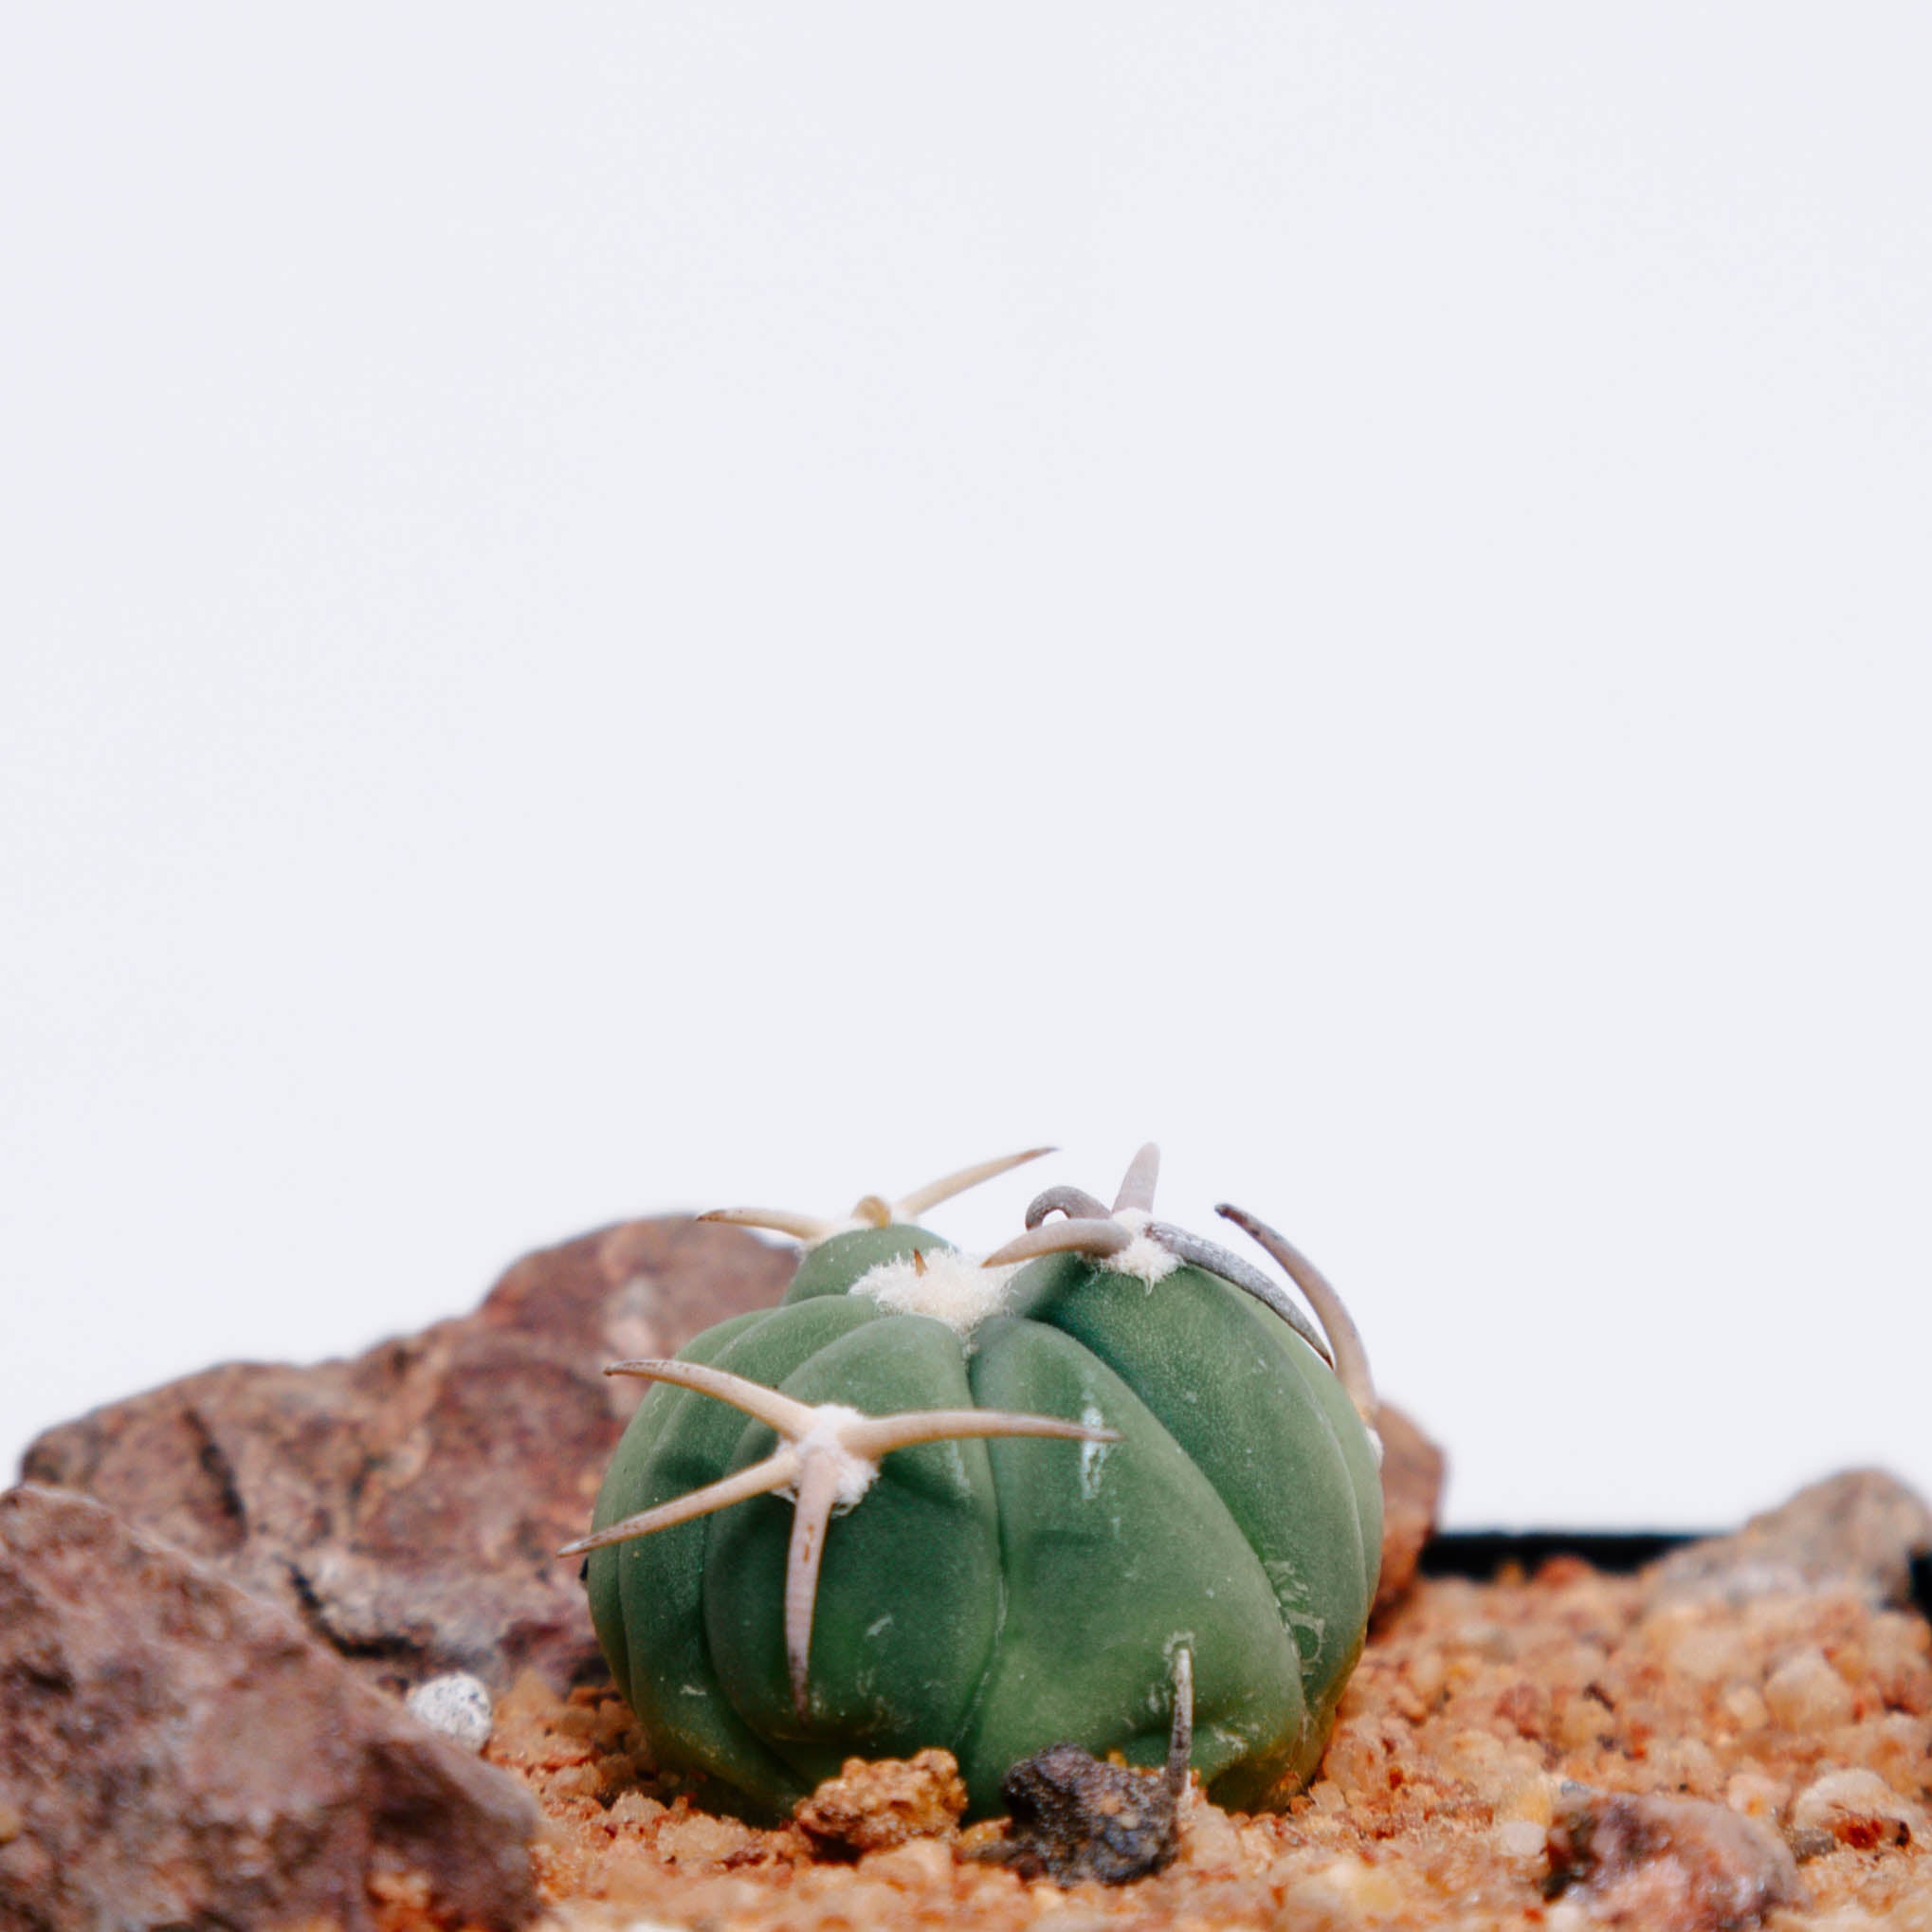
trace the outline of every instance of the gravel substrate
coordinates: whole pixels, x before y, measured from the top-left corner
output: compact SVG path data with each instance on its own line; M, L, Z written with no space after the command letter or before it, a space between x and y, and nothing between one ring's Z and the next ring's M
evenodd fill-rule
M855 1774L826 1809L850 1820L851 1851L795 1824L764 1832L707 1813L650 1771L642 1742L613 1692L580 1691L561 1702L530 1677L500 1702L487 1755L526 1780L549 1820L535 1855L552 1928L785 1928L1098 1926L1682 1926L1887 1927L1932 1932L1932 1629L1912 1610L1878 1609L1855 1588L1700 1597L1557 1557L1529 1577L1424 1579L1377 1629L1348 1692L1321 1779L1279 1815L1226 1814L1195 1791L1183 1803L1179 1856L1161 1873L1121 1887L1028 1881L983 1857L998 1824L959 1831L931 1767Z

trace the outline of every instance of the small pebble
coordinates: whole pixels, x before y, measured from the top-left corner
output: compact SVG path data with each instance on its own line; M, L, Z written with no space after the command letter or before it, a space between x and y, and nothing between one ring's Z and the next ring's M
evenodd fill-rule
M720 1864L751 1843L754 1835L750 1828L738 1820L693 1811L676 1813L660 1828L655 1846L657 1855L670 1864L687 1866Z
M1537 1831L1536 1849L1540 1850L1543 1829L1551 1822L1561 1790L1560 1781L1545 1774L1539 1773L1523 1777L1508 1788L1493 1807L1498 1822L1528 1822Z
M1762 1697L1775 1722L1793 1732L1816 1732L1850 1722L1855 1711L1855 1696L1817 1647L1806 1647L1788 1659L1767 1679Z
M1889 1845L1908 1845L1928 1835L1926 1814L1921 1807L1892 1791L1883 1778L1868 1768L1847 1768L1831 1771L1811 1783L1794 1801L1791 1819L1794 1832L1826 1832L1835 1842L1865 1850Z
M1736 1774L1728 1779L1723 1795L1724 1802L1732 1810L1765 1822L1775 1824L1790 1795L1787 1788L1776 1780L1761 1774L1748 1771Z
M432 1678L418 1686L407 1699L407 1707L419 1721L471 1751L481 1752L491 1735L494 1720L490 1695L484 1685L472 1674L457 1672Z
M910 1841L956 1833L968 1798L952 1753L932 1747L907 1760L847 1759L838 1777L826 1780L794 1810L797 1825L818 1848L856 1855L880 1851Z
M1505 1856L1516 1859L1539 1857L1544 1852L1547 1835L1545 1826L1532 1819L1519 1817L1504 1820L1494 1828L1495 1841L1500 1851Z
M1748 1684L1739 1683L1726 1689L1721 1701L1722 1710L1741 1731L1748 1732L1764 1729L1771 1722L1771 1712L1763 1697Z

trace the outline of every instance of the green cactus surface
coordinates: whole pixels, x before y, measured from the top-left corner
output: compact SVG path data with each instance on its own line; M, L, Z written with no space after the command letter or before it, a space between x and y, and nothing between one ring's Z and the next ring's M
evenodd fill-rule
M1168 1755L1177 1650L1192 1656L1193 1762L1219 1802L1249 1810L1280 1802L1313 1776L1361 1644L1379 1567L1381 1498L1372 1401L1352 1333L1319 1337L1272 1279L1151 1219L1151 1162L1111 1212L1069 1190L1039 1197L1029 1231L980 1267L908 1220L848 1228L811 1246L783 1303L706 1330L673 1362L630 1365L655 1381L615 1451L586 1540L591 1612L611 1670L663 1763L721 1779L749 1815L782 1815L851 1756L900 1757L941 1745L957 1757L975 1815L999 1811L1001 1778L1017 1760L1061 1741L1154 1765ZM1332 1293L1272 1231L1238 1216L1306 1286Z

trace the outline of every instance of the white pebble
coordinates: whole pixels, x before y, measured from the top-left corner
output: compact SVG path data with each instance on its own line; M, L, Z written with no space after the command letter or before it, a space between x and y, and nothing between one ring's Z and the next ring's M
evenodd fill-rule
M1540 1856L1545 1850L1548 1828L1530 1818L1512 1818L1495 1826L1495 1838L1499 1850L1508 1858L1524 1859Z
M493 1712L489 1691L476 1676L457 1671L430 1679L418 1686L408 1697L407 1707L419 1721L472 1751L481 1752L493 1730Z

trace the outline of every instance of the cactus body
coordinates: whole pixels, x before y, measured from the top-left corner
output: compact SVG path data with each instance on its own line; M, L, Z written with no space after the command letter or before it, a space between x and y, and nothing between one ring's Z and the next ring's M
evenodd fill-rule
M879 1293L882 1263L945 1246L921 1229L893 1225L838 1234L809 1251L783 1303L707 1330L683 1355L811 1404L837 1403L875 1415L911 1410L1016 1410L1105 1426L1116 1442L1013 1439L926 1441L885 1455L869 1488L826 1530L802 1710L787 1668L784 1599L792 1503L770 1493L591 1554L588 1579L595 1629L614 1675L664 1762L718 1777L753 1814L781 1814L850 1755L902 1756L938 1744L957 1756L975 1814L999 1810L999 1780L1016 1760L1059 1741L1155 1765L1168 1751L1175 1650L1192 1652L1195 1764L1220 1801L1250 1809L1280 1800L1312 1777L1362 1639L1379 1559L1381 1497L1374 1444L1332 1371L1284 1320L1203 1267L1176 1266L1151 1283L1079 1253L1051 1253L998 1274L976 1319L935 1319ZM729 1476L774 1452L774 1430L689 1388L655 1386L639 1408L608 1471L593 1520L600 1529Z

